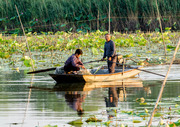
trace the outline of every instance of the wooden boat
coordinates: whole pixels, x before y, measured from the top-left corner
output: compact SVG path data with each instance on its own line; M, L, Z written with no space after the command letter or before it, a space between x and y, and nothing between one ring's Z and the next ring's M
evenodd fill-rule
M134 69L128 67L124 67L124 69L122 69L122 66L117 66L115 69L115 73L113 73L109 74L106 66L104 66L99 69L92 69L90 70L91 74L63 74L65 73L59 74L48 74L58 83L63 83L63 82L67 83L84 82L106 82L119 80L131 77L133 77L141 72L139 71L141 70ZM142 68L140 67L138 67L138 69Z

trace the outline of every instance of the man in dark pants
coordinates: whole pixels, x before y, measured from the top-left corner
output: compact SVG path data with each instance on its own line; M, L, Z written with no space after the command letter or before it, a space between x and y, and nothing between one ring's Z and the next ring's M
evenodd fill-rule
M115 68L117 59L116 52L115 43L111 40L109 39L111 38L110 34L106 34L105 37L106 41L104 47L104 54L102 60L104 60L107 56L107 60L109 73L114 73L115 72Z
M83 53L81 49L77 49L75 52L75 54L72 54L66 61L64 67L64 71L68 74L72 74L70 73L75 74L80 70L80 68L86 69L85 68L83 64L80 60L79 58Z

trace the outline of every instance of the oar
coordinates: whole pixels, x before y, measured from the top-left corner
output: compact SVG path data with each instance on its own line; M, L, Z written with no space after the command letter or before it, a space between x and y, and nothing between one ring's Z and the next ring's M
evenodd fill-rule
M128 66L128 67L132 69L136 69L142 71L153 74L160 76L165 77L165 75L160 74L149 71L143 69L135 68Z
M56 70L56 67L52 67L54 68L49 68L35 71L29 72L26 74L32 74L44 72L55 70ZM90 61L82 63L85 64L95 62L99 62L103 60L93 60L95 61ZM63 67L60 68L63 69Z
M123 65L126 65L130 68L132 69L136 69L142 71L153 74L164 77L166 76L160 74L149 71L137 68L132 67L129 65L125 64ZM112 62L120 65L122 65L122 64L116 62ZM107 62L111 62L113 61L109 61Z
M82 63L85 64L95 62L106 61L104 60L93 60L95 61L90 61Z
M26 73L28 74L33 74L42 72L51 71L56 69L56 67L52 67L54 68L50 68L39 70ZM63 68L62 66L61 68Z

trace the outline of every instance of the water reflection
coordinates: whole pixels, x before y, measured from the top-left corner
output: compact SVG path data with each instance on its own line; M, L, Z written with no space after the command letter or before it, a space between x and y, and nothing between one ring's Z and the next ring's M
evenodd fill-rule
M58 91L90 91L94 89L101 88L105 88L116 87L123 88L122 90L124 90L124 88L128 87L143 87L143 83L142 83L141 79L137 78L128 78L130 79L126 79L113 82L99 82L83 83L70 83L56 84L53 89L53 90Z
M49 124L54 125L71 127L66 123L80 118L76 111L71 108L70 103L66 101L65 94L69 94L70 98L83 98L81 101L81 107L84 111L82 119L85 120L91 115L95 115L99 116L100 113L102 113L102 117L106 119L109 117L104 114L107 109L116 109L118 110L117 114L121 112L118 111L124 111L135 110L142 111L143 106L136 102L135 103L136 98L144 97L146 103L150 103L155 102L158 96L162 81L156 79L157 77L142 72L140 76L144 83L139 79L129 79L121 81L115 82L105 82L78 84L57 84L55 85L53 80L46 74L39 75L35 75L34 78L32 87L31 96L26 114L25 112L27 106L29 90L30 82L31 75L24 75L24 72L20 70L20 74L15 71L8 71L2 70L0 74L0 126L4 127L11 126L21 126L24 116L27 115L23 125L27 127L44 126ZM172 107L177 104L180 105L179 97L180 86L180 82L178 74L179 70L179 66L174 66L174 71L171 72L174 77L169 77L164 90L163 95L162 101L168 108L168 110L170 106ZM133 125L129 122L132 116L125 117L121 113L119 118L117 115L118 121L123 120L131 125ZM106 107L105 96L110 103L118 97L118 103L115 101L114 105L118 107ZM155 70L161 71L162 68L154 67L150 67L150 71ZM112 100L113 91L117 91L117 96ZM149 111L154 107L152 105L148 105ZM147 76L148 80L145 80L142 78ZM108 115L112 115L110 111ZM175 114L178 118L179 118L179 115ZM142 122L143 126L146 124ZM84 126L87 126L86 122Z
M131 87L133 86L129 84L128 85L126 81L123 82L122 80L122 86L113 87L109 87L108 90L108 95L109 96L105 97L104 98L106 105L106 111L108 115L108 119L111 119L116 116L117 111L115 107L118 107L118 102L121 102L126 101L127 94L126 91L126 87ZM136 87L143 87L142 82L136 82L132 81L131 84L132 84L136 83ZM134 85L133 87L135 87Z
M145 93L146 91L147 96L150 96L151 94L151 88L149 86L145 86L144 89Z
M108 97L105 97L106 107L117 107L118 105L118 98L119 88L114 87L110 87L112 88L109 88L108 93Z
M84 102L86 95L87 94L83 94L76 92L78 91L73 92L69 91L71 92L66 92L65 95L65 99L67 103L73 110L77 111L78 115L80 116L84 114L84 111L82 107L82 103Z
M94 90L97 89L106 88L108 89L108 93L107 97L104 97L104 99L106 107L117 107L118 105L118 101L126 101L126 88L129 87L143 87L142 81L140 79L136 78L129 78L131 79L122 80L114 82L102 82L84 83L68 83L54 84L56 85L52 88L33 87L30 88L32 88L40 90L50 91L52 92L53 90L56 94L57 98L62 99L62 96L65 100L67 105L72 109L77 112L78 116L82 116L85 112L84 108L83 107L83 103L85 102L89 92Z
M116 116L116 111L117 113L116 109L112 109L109 107L118 107L118 98L119 88L114 87L110 87L112 88L109 88L108 93L108 97L106 97L104 98L106 103L107 111L108 115L108 119L110 119ZM109 108L111 109L108 109Z

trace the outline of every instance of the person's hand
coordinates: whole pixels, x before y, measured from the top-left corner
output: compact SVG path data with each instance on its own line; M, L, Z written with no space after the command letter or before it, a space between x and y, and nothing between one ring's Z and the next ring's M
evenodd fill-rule
M105 58L102 58L101 61L104 61Z
M87 69L83 66L80 68L85 69Z
M108 59L110 62L112 58L110 57Z

